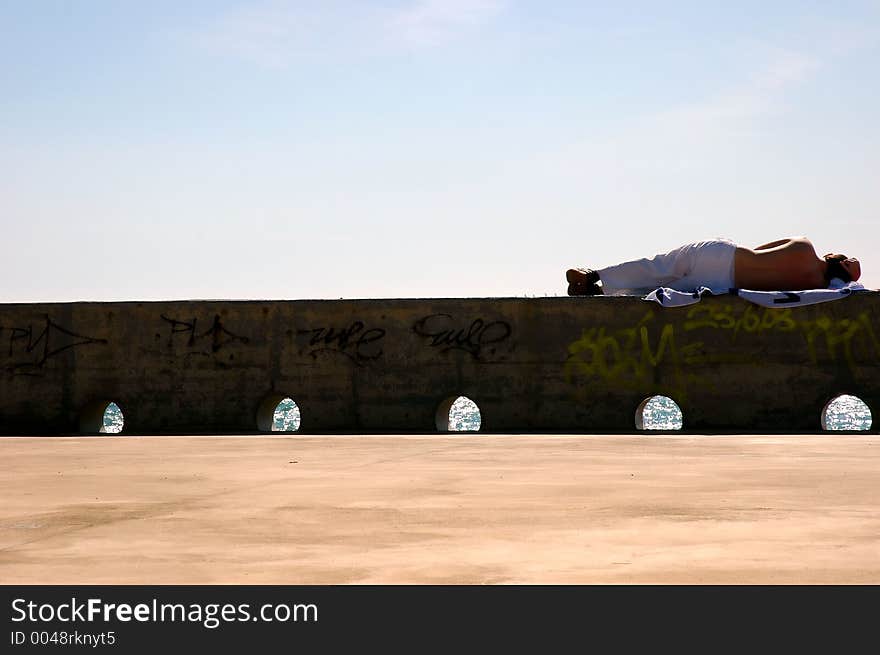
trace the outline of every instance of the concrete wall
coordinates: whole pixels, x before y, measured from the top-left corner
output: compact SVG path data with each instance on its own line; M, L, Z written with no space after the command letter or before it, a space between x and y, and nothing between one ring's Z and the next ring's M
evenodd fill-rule
M478 403L484 432L634 432L636 407L647 397L657 393L673 398L683 411L685 431L819 432L822 408L836 395L849 392L862 398L877 416L880 399L880 293L868 292L811 307L764 309L733 296L708 298L690 307L670 309L632 297L505 299L414 299L313 301L219 301L15 304L0 305L0 431L4 434L59 434L92 431L107 402L115 401L124 411L126 434L258 432L258 415L263 407L262 428L269 427L265 414L285 395L294 399L302 413L301 432L434 432L438 407L462 394Z

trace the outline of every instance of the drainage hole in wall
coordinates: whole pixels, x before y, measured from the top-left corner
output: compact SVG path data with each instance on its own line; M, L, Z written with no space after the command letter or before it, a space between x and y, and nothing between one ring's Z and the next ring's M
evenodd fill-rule
M478 406L470 399L464 396L458 396L451 404L448 411L448 431L456 432L469 431L479 431L481 426L481 415Z
M103 425L100 432L114 434L119 433L123 430L124 424L124 417L121 409L116 403L111 401L104 410L103 417Z
M656 395L643 400L637 408L635 419L637 430L681 430L683 425L683 418L681 410L675 401L666 396Z
M300 426L301 418L299 407L291 398L283 398L276 406L273 412L273 418L271 430L274 432L293 432L298 430Z
M870 430L872 425L872 415L870 409L866 403L856 396L847 394L841 394L829 401L824 408L821 415L821 425L823 430L832 431L863 431Z

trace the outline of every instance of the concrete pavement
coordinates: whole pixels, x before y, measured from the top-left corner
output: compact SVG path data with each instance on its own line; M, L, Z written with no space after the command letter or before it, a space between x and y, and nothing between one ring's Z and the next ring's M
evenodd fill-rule
M404 436L325 436L0 438L0 580L7 584L130 584L641 583L880 583L880 439L877 435L843 434L808 436L549 435L535 436L465 434Z

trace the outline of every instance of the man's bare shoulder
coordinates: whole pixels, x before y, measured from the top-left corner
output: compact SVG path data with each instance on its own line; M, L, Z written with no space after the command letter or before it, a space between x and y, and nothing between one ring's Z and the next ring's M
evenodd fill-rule
M770 251L776 252L786 250L813 250L813 246L810 240L805 236L797 236L780 239L760 245L752 250L756 253L764 254Z

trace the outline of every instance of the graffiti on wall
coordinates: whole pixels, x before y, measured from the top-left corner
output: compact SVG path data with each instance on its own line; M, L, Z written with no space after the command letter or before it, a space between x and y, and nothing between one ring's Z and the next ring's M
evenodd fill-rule
M418 335L429 340L428 345L442 353L452 350L460 350L468 353L475 359L479 360L484 353L494 355L498 345L506 341L512 334L511 324L501 320L489 321L479 318L470 321L458 322L449 314L438 313L423 317L413 325L413 331Z
M704 362L704 350L702 341L683 343L676 338L675 327L671 322L658 327L654 324L654 313L648 312L637 324L628 327L612 329L603 326L593 327L583 330L582 335L568 346L564 372L567 381L572 382L578 377L598 378L605 382L632 388L648 388L654 383L656 369L662 365L669 368L668 387L681 398L689 384L687 366Z
M164 314L159 317L170 326L169 342L172 343L181 336L186 339L186 345L191 348L204 343L210 343L211 351L216 353L224 346L231 343L249 344L249 338L235 334L224 326L219 315L215 315L210 327L202 332L198 332L198 318L193 318L188 321L166 317Z
M344 328L325 327L302 329L297 330L297 335L300 342L300 354L316 359L320 355L324 353L343 355L358 365L377 359L383 354L382 345L386 332L383 328L367 328L366 324L360 320L356 320Z
M759 308L749 304L744 310L736 311L733 306L708 306L694 307L689 310L683 329L688 332L702 328L709 328L729 331L734 341L741 334L752 334L772 331L799 333L804 341L810 361L814 366L826 361L834 364L843 363L853 372L857 365L856 351L867 361L877 361L880 357L880 342L867 312L863 312L856 317L836 319L826 314L821 314L812 319L802 315L797 315L790 309Z
M844 365L854 375L860 362L880 362L880 343L867 311L854 318L834 318L823 313L812 318L796 314L791 309L761 308L749 304L746 308L708 304L691 307L682 322L661 321L652 310L634 325L622 327L595 326L583 330L581 336L568 346L564 372L567 380L572 383L577 377L595 378L627 388L646 390L654 387L662 366L664 387L684 399L693 385L708 385L706 378L700 374L700 368L716 364L760 364L758 355L745 350L732 348L725 351L709 348L702 337L718 331L726 332L732 345L746 336L786 333L800 334L810 363L814 365ZM713 335L711 343L718 342Z
M2 368L13 375L37 375L47 362L63 352L86 345L107 344L107 339L91 337L78 333L57 323L46 314L44 323L36 325L18 326L12 327L0 326L0 338L9 346L4 349L7 361Z

